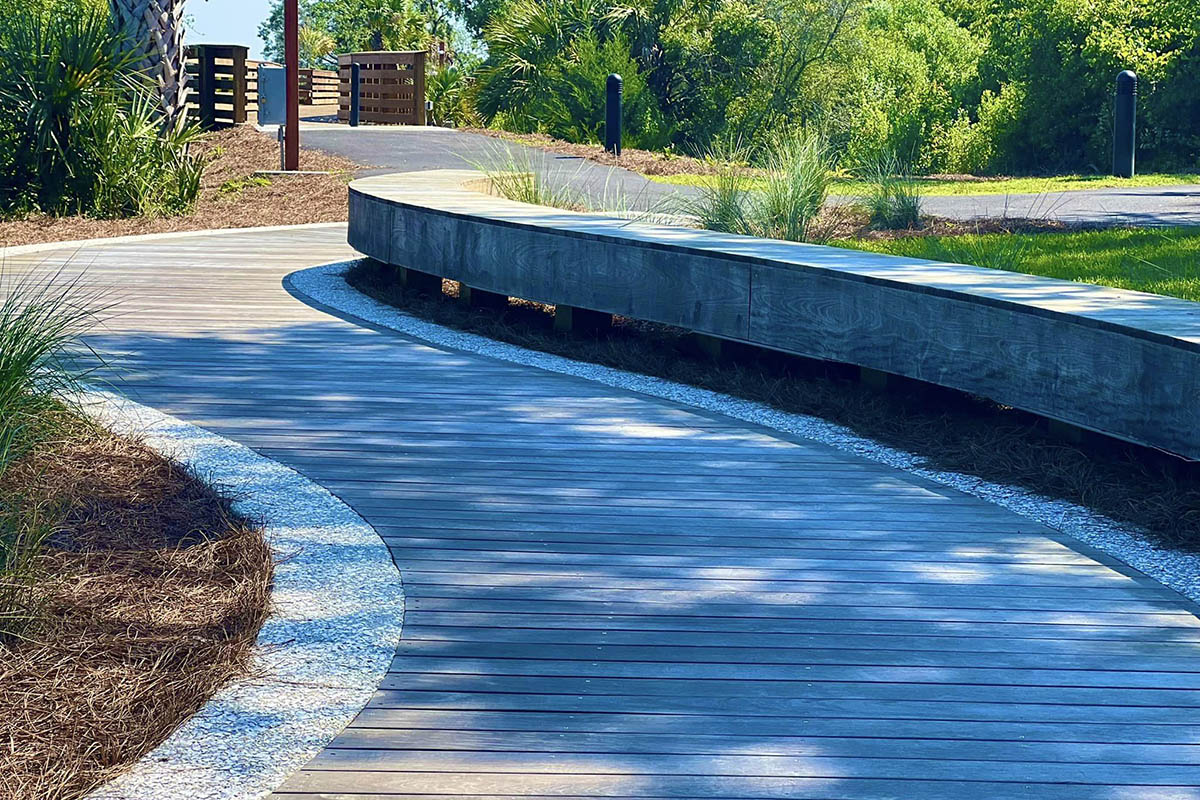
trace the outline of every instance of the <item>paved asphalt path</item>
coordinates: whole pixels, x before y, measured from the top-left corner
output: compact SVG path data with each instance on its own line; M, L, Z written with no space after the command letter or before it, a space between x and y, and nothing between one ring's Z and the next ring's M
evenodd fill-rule
M435 128L348 127L321 123L305 123L302 130L303 143L372 166L361 174L453 168L460 169L480 164L503 167L513 158L519 163L527 163L548 176L553 184L566 185L589 196L594 203L610 208L651 209L666 212L685 211L689 189L652 182L639 174L480 135ZM1071 223L1154 225L1200 225L1200 185L1094 190L1038 194L925 197L924 208L927 214L964 220L992 217L1055 219Z

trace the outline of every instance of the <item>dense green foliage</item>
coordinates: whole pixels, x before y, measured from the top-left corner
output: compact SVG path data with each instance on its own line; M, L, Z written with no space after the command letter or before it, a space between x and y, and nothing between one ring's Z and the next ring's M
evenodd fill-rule
M84 214L101 217L178 213L189 209L199 194L202 165L187 155L187 145L199 135L193 127L164 130L155 91L133 67L120 35L112 29L107 11L89 2L49 2L26 5L0 17L0 151L0 217L37 211Z
M1186 228L1171 229L1125 229L1059 233L970 235L946 237L916 237L887 240L835 242L843 246L935 260L955 262L1172 296L1200 302L1200 231Z
M1118 70L1129 68L1140 74L1139 164L1162 170L1195 169L1200 150L1200 0L715 0L451 0L448 5L481 38L487 53L474 82L475 108L494 126L594 142L602 135L604 75L618 71L625 79L628 145L704 153L724 138L761 150L782 131L806 127L821 130L846 169L894 155L916 172L1036 173L1105 171L1110 160L1112 83Z
M999 177L984 179L946 177L908 176L910 180L923 196L999 195L1010 194L1038 194L1120 187L1125 188L1200 184L1200 173L1140 173L1130 179L1104 175L1060 175L1040 177ZM863 196L875 190L870 169L862 172L864 178L840 177L835 179L831 188L832 193L845 196ZM703 174L679 173L670 175L649 175L652 181L687 186L707 186L713 182L713 175ZM743 177L747 185L756 186L759 180L752 173Z
M425 49L437 40L450 41L454 35L450 22L450 10L446 4L437 0L299 0L301 67L325 67L334 64L337 53L377 50L402 50ZM264 43L264 52L267 58L282 61L284 56L283 37L283 0L272 0L269 16L259 27L259 35Z

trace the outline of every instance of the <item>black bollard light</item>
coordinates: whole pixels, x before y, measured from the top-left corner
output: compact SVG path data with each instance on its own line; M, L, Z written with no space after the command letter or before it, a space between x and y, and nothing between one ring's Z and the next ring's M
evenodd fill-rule
M360 81L361 75L361 66L357 63L351 63L350 68L350 86L349 115L349 125L356 128L359 124L361 93Z
M1126 70L1119 73L1116 79L1116 90L1114 108L1114 134L1113 175L1125 178L1132 178L1135 173L1136 116L1137 76L1133 71Z
M620 157L622 150L622 117L623 81L620 75L614 73L608 76L606 84L606 106L605 149L610 153Z

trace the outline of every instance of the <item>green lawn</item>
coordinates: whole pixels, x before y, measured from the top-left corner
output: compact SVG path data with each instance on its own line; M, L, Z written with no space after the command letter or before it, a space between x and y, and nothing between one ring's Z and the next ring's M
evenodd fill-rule
M1200 228L1172 228L1168 229L1124 229L1063 233L961 235L944 237L917 237L884 241L843 240L834 243L838 246L975 265L1172 296L1200 302Z
M1001 178L978 181L941 180L918 178L925 194L931 196L1003 194L1033 194L1119 187L1123 188L1191 184L1200 184L1200 174L1146 174L1125 179L1102 175L1072 175L1038 178ZM712 176L695 174L679 174L667 176L654 175L647 177L657 182L679 185L702 186L712 181ZM843 195L859 195L868 193L868 182L850 179L834 180L832 193ZM747 180L752 187L758 180L750 176Z

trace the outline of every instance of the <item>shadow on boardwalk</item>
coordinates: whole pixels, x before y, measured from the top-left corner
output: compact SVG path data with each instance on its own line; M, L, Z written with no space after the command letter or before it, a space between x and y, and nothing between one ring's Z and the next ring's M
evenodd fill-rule
M275 324L273 306L246 303L244 326L229 317L185 331L112 333L95 344L118 355L119 387L138 400L240 441L306 474L354 506L385 539L403 573L408 597L404 638L387 678L356 722L281 790L281 796L522 796L862 798L1200 798L1200 757L1193 722L1200 703L1200 624L1168 590L1135 574L1118 571L1050 538L1050 532L996 507L817 444L786 440L750 426L585 381L444 350L332 320Z

